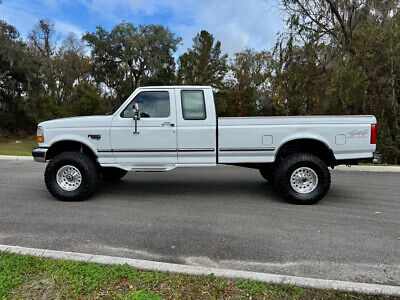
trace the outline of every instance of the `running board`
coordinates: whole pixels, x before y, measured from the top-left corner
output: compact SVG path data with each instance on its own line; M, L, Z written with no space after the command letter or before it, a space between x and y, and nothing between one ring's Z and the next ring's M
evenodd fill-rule
M131 171L136 172L166 172L167 170L167 168L132 168Z

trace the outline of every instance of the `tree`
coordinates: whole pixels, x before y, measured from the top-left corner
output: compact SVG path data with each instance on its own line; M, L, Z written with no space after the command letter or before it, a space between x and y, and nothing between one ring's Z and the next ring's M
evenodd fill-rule
M72 99L71 108L72 115L84 116L87 115L98 115L103 114L107 111L104 99L100 96L96 87L86 82L82 82L74 87L74 91Z
M36 79L39 86L34 86L36 91L32 91L33 93L37 93L37 101L40 101L41 96L48 97L58 104L62 101L58 98L57 87L57 73L55 65L54 56L56 45L56 34L54 22L49 19L40 19L34 26L28 35L28 43L29 51L32 55L40 70L39 77L34 78L30 77L29 81Z
M57 91L57 97L61 103L67 102L67 103L71 101L74 85L78 84L84 80L88 80L89 72L89 58L86 57L85 52L85 47L82 41L74 33L70 33L65 39L54 57L55 69L56 69L58 86Z
M23 86L25 82L24 69L18 57L23 58L24 54L24 44L19 39L19 34L15 27L12 26L3 21L0 21L0 44L2 45L0 48L0 107L4 110L11 110L15 109L14 99L20 97L23 89Z
M167 27L156 25L135 26L131 23L127 22L122 22L114 27L110 33L101 27L97 27L97 31L93 33L88 33L82 37L89 45L92 49L92 73L97 84L106 86L112 93L111 100L117 99L117 103L112 103L114 108L117 106L130 95L134 89L144 84L162 83L169 84L173 82L175 66L173 56L181 39L176 37Z
M40 19L33 28L31 32L29 33L28 38L34 51L38 52L41 57L50 57L54 53L55 43L55 25L53 21L49 19Z
M232 61L229 66L232 76L227 80L226 87L222 89L225 97L233 102L235 115L240 116L254 116L262 113L272 113L271 108L271 97L269 92L268 79L270 72L270 66L272 58L271 54L265 51L257 52L248 48L240 52L235 53L235 57Z
M317 42L326 41L326 38L354 56L355 50L353 43L354 32L356 32L367 23L382 24L388 21L397 11L400 1L398 0L282 0L283 8L290 16L287 21L293 37L296 35L304 42L311 39Z
M26 126L33 123L31 119L26 112L26 106L27 92L30 88L30 83L29 79L35 71L32 65L32 58L27 50L25 43L20 39L19 34L15 27L0 20L0 107L0 128L4 129L13 134L18 133L25 130Z
M208 32L203 30L193 38L193 47L179 57L179 64L178 75L179 79L183 84L206 85L210 85L216 88L220 88L227 71L227 60L228 56L227 54L221 55L221 44L219 40L214 44L214 36Z
M373 114L377 116L381 134L378 143L378 149L383 151L389 161L400 160L400 96L399 63L400 47L399 43L400 31L399 0L281 0L287 16L288 32L281 36L274 50L275 69L271 77L271 88L274 94L275 107L284 114Z

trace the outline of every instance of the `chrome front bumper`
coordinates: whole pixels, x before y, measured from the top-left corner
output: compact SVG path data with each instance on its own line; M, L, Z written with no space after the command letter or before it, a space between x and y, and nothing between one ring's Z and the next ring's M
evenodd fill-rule
M45 162L46 160L46 154L48 150L48 148L40 148L40 147L32 150L32 155L35 161L38 162Z

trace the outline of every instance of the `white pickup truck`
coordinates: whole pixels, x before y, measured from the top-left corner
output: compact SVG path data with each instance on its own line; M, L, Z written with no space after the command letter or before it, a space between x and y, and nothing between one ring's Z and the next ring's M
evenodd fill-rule
M49 161L45 171L45 183L50 193L56 198L62 200L83 200L89 197L95 189L99 180L119 180L129 171L140 172L157 172L166 171L179 167L213 167L219 164L233 165L259 169L261 174L266 180L271 181L286 199L293 203L304 204L312 204L323 198L329 190L331 179L328 167L333 167L340 164L357 164L358 160L372 158L376 147L377 122L375 116L320 116L298 117L247 117L217 118L214 103L212 88L208 86L162 86L138 88L113 115L65 118L43 122L38 125L37 138L40 146L32 151L34 159L41 162Z

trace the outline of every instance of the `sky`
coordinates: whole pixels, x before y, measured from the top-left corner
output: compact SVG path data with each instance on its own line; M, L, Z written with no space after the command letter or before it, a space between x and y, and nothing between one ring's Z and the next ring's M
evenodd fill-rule
M80 36L86 32L94 32L98 25L110 30L123 19L136 25L143 24L160 24L166 26L178 36L183 39L177 54L182 53L192 46L192 38L199 32L204 29L212 33L217 40L221 41L223 52L231 55L246 48L251 48L257 50L269 50L274 46L278 33L283 31L284 25L278 5L279 0L157 0L4 0L0 6L0 18L15 26L20 32L22 37L26 37L28 33L40 18L49 18L55 22L56 28L61 37L73 32Z

